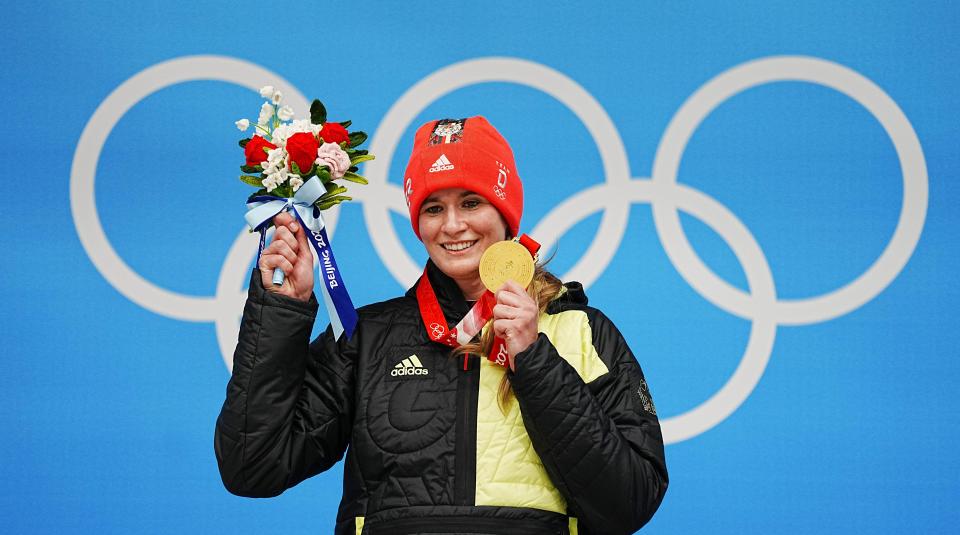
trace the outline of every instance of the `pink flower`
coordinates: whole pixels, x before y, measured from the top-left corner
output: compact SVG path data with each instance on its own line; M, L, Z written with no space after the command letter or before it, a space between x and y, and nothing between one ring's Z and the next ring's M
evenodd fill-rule
M342 178L351 165L349 155L336 143L323 143L317 150L317 155L316 164L319 166L326 166L329 170L332 178L337 179Z

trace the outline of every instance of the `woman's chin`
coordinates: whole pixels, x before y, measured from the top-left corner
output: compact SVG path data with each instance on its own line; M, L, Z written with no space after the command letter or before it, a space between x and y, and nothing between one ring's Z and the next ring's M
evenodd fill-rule
M479 278L479 258L474 255L463 255L444 253L441 258L434 258L434 264L446 275L454 279L461 280L471 278Z

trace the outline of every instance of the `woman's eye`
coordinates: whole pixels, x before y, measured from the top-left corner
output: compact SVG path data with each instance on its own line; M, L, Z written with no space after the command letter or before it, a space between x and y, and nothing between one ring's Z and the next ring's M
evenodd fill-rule
M439 214L442 210L440 206L438 205L431 205L424 208L423 212L429 214Z
M466 208L475 208L480 205L480 201L476 199L466 199L463 203L463 207Z

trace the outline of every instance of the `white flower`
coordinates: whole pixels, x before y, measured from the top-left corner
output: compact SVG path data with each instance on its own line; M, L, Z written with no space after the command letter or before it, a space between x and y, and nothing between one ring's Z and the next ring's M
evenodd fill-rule
M236 127L241 131L246 131L249 127L249 120L244 118L235 122Z
M270 123L274 113L274 109L272 105L268 102L264 102L259 113L258 124L263 125L267 125Z
M262 180L262 185L266 188L269 193L276 188L278 184L274 181L272 176L268 176L268 177Z
M282 93L278 90L273 93L273 94L271 99L274 105L279 105L282 100Z
M350 166L350 156L336 143L323 143L318 149L318 157L316 160L317 166L324 166L328 167L332 179L337 179L342 178Z
M280 147L267 151L267 160L262 163L263 173L269 177L271 175L277 173L279 168L286 168L285 158L287 153ZM274 180L278 183L283 181L282 179L278 180Z
M305 119L299 119L291 122L290 126L291 130L291 133L302 132L312 132L311 127L309 120Z
M272 170L273 169L283 166L286 153L283 149L278 147L278 148L270 150L267 154L266 166L264 166L264 171L269 173L268 168Z
M281 121L288 121L292 119L294 114L294 110L289 106L283 106L278 110L277 115Z
M263 87L259 89L260 96L267 99L272 98L273 94L274 94L275 90L273 86L268 85Z
M294 133L294 132L289 124L280 124L273 130L271 141L280 148L285 147L287 138Z
M276 169L267 176L272 180L278 185L282 185L287 179L289 174L285 166Z
M304 183L302 179L299 175L291 174L289 180L289 182L294 192L298 191L298 190Z
M274 163L281 160L285 157L285 149L279 148L270 149L267 154L267 162Z

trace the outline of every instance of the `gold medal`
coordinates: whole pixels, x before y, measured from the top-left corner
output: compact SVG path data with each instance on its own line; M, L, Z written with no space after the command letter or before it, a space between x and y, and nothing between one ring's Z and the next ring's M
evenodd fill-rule
M530 253L523 245L514 241L501 241L490 246L481 257L479 268L480 277L486 288L493 292L498 291L508 279L518 283L521 287L526 288L532 281L535 265Z

